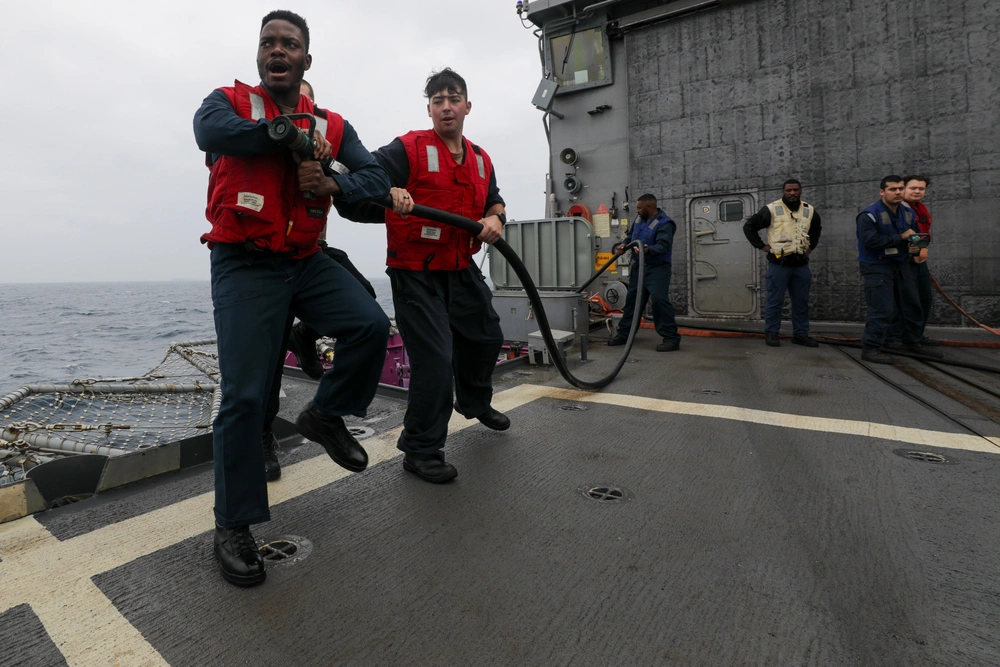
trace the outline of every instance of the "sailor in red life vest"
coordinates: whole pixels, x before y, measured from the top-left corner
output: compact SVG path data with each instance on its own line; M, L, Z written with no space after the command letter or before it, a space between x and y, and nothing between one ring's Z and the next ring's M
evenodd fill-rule
M921 345L940 345L940 341L927 337L925 330L932 306L933 294L930 271L927 264L928 248L921 249L917 256L911 258L916 274L918 293L921 305L922 317L920 328L921 340ZM932 222L931 215L927 207L923 202L930 180L927 176L919 175L904 176L904 196L903 203L909 206L914 212L917 225L920 233L930 235Z
M491 161L486 152L463 136L464 119L471 109L465 80L449 68L429 76L425 89L433 129L409 132L374 153L389 175L394 210L382 212L373 207L336 204L340 215L363 222L385 222L388 236L387 263L393 294L396 320L410 359L411 371L407 408L398 447L404 454L403 468L432 483L446 482L458 476L456 468L445 461L443 451L452 410L453 383L456 397L453 409L468 418L475 418L491 429L506 430L510 420L492 407L492 375L504 338L493 306L491 290L471 258L484 243L498 241L506 218ZM458 228L410 216L414 202L480 221L485 228L477 238Z
M390 322L354 276L320 250L317 242L333 198L355 203L385 196L390 188L386 174L361 143L352 127L335 113L317 107L300 92L300 81L311 64L308 27L302 16L280 10L263 17L256 56L261 85L253 87L240 83L210 93L194 117L194 131L199 148L209 154L210 173L207 217L213 228L201 238L211 249L212 292L221 378L222 402L213 426L215 481L215 553L224 579L243 587L263 582L266 573L249 526L270 519L261 436L266 402L288 317L292 313L319 331L336 339L336 366L323 376L314 398L296 421L300 434L323 446L334 461L353 472L365 469L368 456L344 425L343 415L363 416L374 396L384 360ZM317 159L335 158L340 165L337 175L328 176L317 161L303 161L268 137L269 122L279 114L307 113L316 117Z

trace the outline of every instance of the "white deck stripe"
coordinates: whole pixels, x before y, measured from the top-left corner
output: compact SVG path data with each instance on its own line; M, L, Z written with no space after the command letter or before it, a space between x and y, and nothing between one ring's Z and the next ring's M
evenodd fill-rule
M0 613L28 602L71 667L123 664L127 665L165 665L165 661L92 582L92 577L205 532L212 520L213 492L208 493L60 542L31 517L0 525L0 579L4 592ZM1000 438L985 439L975 436L858 421L812 417L734 407L681 402L607 393L593 393L532 385L521 385L494 396L494 407L505 412L540 398L548 398L622 406L642 410L730 420L787 428L845 434L913 444L1000 454ZM285 468L280 481L268 485L271 507L329 484L350 474L322 455ZM395 446L400 428L365 441L371 466L400 455ZM454 415L449 424L449 433L460 431L476 422Z
M1000 454L1000 438L928 430L862 421L807 416L720 405L711 405L606 393L593 393L555 388L535 387L538 396L583 402L600 403L651 411L737 421L786 428L861 436L909 444Z

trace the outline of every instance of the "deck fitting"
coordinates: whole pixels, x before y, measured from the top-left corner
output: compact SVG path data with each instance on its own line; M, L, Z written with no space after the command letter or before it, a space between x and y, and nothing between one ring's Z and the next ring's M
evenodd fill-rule
M913 450L902 448L894 450L895 454L904 458L920 462L936 464L956 464L957 461L947 458L940 454L933 452Z
M299 562L307 557L312 552L313 546L311 542L303 537L291 535L286 535L266 540L258 540L258 549L266 566L289 565Z
M585 484L577 489L579 493L589 500L606 504L621 504L629 501L633 499L633 494L627 489L620 486L604 484Z

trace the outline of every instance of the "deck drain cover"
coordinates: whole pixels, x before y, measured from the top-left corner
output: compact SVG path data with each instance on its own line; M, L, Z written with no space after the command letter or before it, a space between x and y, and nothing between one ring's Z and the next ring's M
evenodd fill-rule
M633 497L631 492L624 487L604 484L586 484L578 487L578 492L586 498L592 501L611 504L619 504L630 501Z
M899 456L912 460L922 462L936 464L955 464L957 462L942 455L934 452L903 449L897 449L893 452Z
M630 358L625 361L628 363L640 363L640 360Z
M360 440L371 437L376 433L372 428L357 426L348 426L348 430L355 438Z
M832 374L824 374L819 376L824 379L841 380L849 380L852 379L848 376Z
M559 409L565 411L584 411L588 410L588 407L580 405L572 404L561 405Z
M288 565L296 563L304 559L311 553L313 546L311 542L303 537L291 535L286 535L271 539L267 541L258 540L259 544L258 548L266 566Z

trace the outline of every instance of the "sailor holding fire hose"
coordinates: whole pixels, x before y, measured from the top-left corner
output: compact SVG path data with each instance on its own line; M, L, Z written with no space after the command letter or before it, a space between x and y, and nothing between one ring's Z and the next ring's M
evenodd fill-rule
M249 525L270 520L261 433L266 400L289 311L326 336L336 337L337 365L323 376L313 400L300 415L296 425L303 436L322 445L334 461L353 472L365 469L368 454L347 430L343 415L364 415L375 394L384 359L390 324L384 312L350 273L320 250L317 240L325 225L332 197L352 204L388 195L387 174L360 142L354 129L338 114L319 108L300 92L300 82L311 63L308 26L303 18L289 11L274 11L263 18L256 57L261 84L255 87L240 83L210 93L194 117L194 131L199 148L207 153L210 172L207 217L213 228L201 238L211 249L212 290L223 398L213 429L215 480L215 553L224 579L240 586L254 585L265 580L264 566ZM306 114L294 122L300 129L314 124L315 160L304 160L271 138L271 124L279 115ZM326 175L318 161L333 156L350 170L347 174Z
M492 407L492 374L504 339L498 316L492 306L492 292L471 258L483 244L499 240L506 215L489 155L463 136L464 119L471 109L465 80L449 68L431 75L424 88L433 129L412 131L376 151L375 156L388 173L392 186L392 211L373 206L353 206L349 200L334 202L343 217L364 222L385 222L388 236L387 265L392 288L396 320L410 359L411 373L404 427L397 446L404 453L403 468L432 484L454 480L458 470L445 460L443 451L455 393L454 410L495 430L507 430L511 421ZM476 220L484 226L477 238L462 229L410 216L414 202Z

